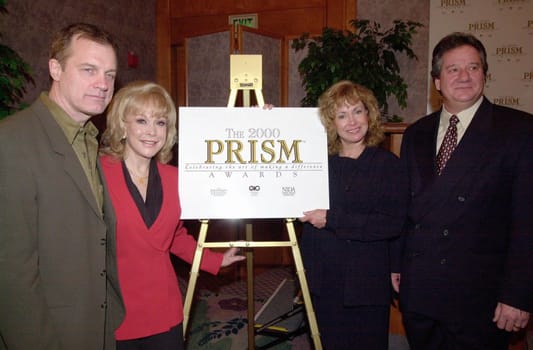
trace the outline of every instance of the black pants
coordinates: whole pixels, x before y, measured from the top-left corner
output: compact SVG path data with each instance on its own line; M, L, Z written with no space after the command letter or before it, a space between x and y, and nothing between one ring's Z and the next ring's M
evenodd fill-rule
M336 249L327 249L322 257L325 262L322 270L320 295L313 294L313 303L316 315L321 340L324 350L387 350L388 346L390 306L386 303L382 305L367 305L345 306L344 283L349 278L346 261L342 258L354 253L352 245L341 242ZM385 277L390 284L390 275ZM365 266L358 267L365 268Z
M117 350L184 350L183 332L183 328L182 324L172 327L169 331L142 338L127 340L117 341Z
M507 350L510 333L498 329L488 316L483 317L478 315L470 320L461 320L457 322L443 321L433 319L424 315L405 312L402 316L407 337L411 350Z
M351 350L355 349L374 350L388 350L388 344L389 316L390 310L389 306L366 306L346 307L342 305L342 298L338 299L329 297L316 297L315 295L313 302L315 309L322 345L325 350Z

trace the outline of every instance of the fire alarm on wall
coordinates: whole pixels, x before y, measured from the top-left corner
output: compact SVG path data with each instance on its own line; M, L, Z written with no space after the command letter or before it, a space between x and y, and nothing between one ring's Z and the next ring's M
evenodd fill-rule
M128 54L127 63L129 68L135 68L138 66L139 60L138 56L132 51L129 51Z

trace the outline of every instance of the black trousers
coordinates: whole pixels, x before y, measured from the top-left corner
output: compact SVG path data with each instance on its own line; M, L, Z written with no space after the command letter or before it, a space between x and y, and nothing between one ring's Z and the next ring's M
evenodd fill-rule
M365 306L347 307L342 305L342 298L320 297L315 296L313 302L322 344L325 350L351 350L355 349L374 350L388 350L388 345L389 316L390 310L390 306Z
M136 339L117 341L117 350L184 350L183 329L182 324L179 324L168 331L150 336Z
M402 315L403 322L409 344L411 350L507 350L510 336L510 333L498 329L491 319L489 315L475 315L469 320L459 320L455 322L436 320L427 316L415 313L405 312Z

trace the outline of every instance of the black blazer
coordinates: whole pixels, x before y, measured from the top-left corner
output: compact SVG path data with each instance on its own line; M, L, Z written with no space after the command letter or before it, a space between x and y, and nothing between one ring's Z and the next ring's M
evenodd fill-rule
M399 159L391 153L383 149L375 147L367 147L358 160L341 160L337 155L329 158L329 182L330 208L327 213L327 223L325 229L317 229L307 222L304 226L302 240L302 254L311 293L315 295L323 295L324 289L335 288L343 289L344 305L348 306L365 305L389 305L391 300L391 270L398 271L394 266L391 240L400 236L406 213L407 196L406 179L403 173ZM327 286L323 282L326 277L330 279L333 274L335 281Z
M436 175L435 164L436 140L440 111L422 118L407 129L402 142L401 159L408 172L411 198L404 237L400 298L402 310L415 312L443 319L453 317L477 317L481 314L492 317L497 302L502 302L523 310L533 311L533 119L529 113L495 105L484 99L467 130L440 177Z

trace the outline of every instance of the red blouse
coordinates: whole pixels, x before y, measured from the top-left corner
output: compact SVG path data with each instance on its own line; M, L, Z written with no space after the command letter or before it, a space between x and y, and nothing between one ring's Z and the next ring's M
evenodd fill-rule
M125 318L115 333L116 340L135 339L165 332L183 321L183 304L176 275L170 257L171 253L192 264L196 245L195 239L189 235L180 218L181 209L178 192L178 172L176 167L157 163L163 190L163 201L159 215L151 227L147 228L141 215L127 187L120 162L108 156L103 156L101 162L103 171L117 219L116 229L117 237L117 259L119 280L126 311ZM224 256L220 253L204 250L201 269L213 274L217 274Z

